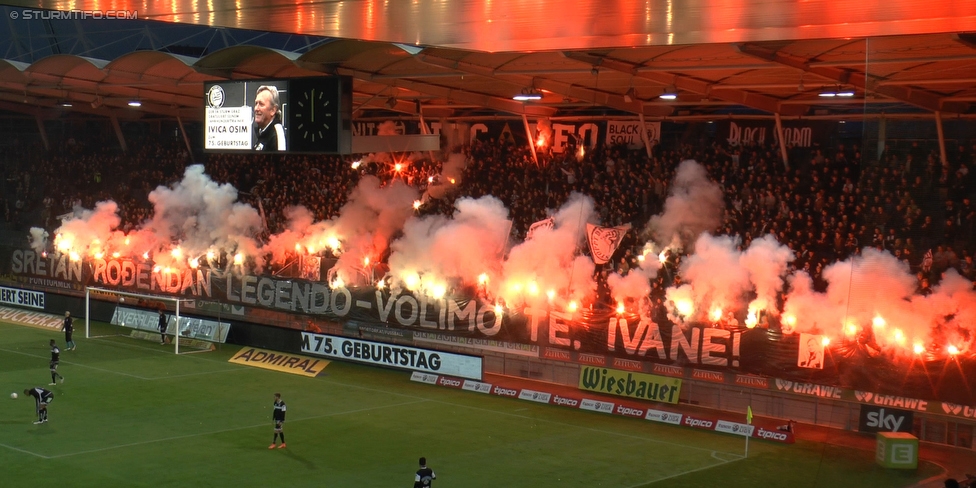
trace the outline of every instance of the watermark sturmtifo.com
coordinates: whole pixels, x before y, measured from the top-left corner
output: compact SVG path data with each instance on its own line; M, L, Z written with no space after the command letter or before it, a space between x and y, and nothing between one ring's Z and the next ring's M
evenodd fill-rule
M115 19L138 20L138 10L72 10L68 11L46 10L18 9L9 11L9 18L15 20L21 19L26 20L71 20L94 19Z

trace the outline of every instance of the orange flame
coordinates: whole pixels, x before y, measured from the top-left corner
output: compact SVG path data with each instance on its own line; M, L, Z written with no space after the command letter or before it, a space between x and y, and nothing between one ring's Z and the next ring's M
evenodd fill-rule
M721 308L716 308L711 311L709 315L710 319L714 322L718 322L722 317L723 316L723 312Z

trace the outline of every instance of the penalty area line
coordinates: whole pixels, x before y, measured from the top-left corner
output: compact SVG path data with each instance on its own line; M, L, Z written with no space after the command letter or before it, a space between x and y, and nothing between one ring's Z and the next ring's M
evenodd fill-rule
M75 362L65 361L59 361L63 364L80 367L104 373L117 375L145 381L155 381L193 376L232 372L244 371L248 369L242 367L237 367L211 371L203 371L176 375L172 375L153 377L147 377L123 372L100 368ZM5 349L0 349L0 351L43 359L47 358L45 356Z
M720 451L712 451L711 457L720 461L717 463L708 465L698 468L659 478L626 487L627 488L640 488L671 479L690 474L711 469L716 467L723 466L727 464L745 459L744 457L738 459L726 460L716 457L716 455Z
M149 380L152 378L147 378L140 376L122 372L109 370L78 363L66 361L61 361L59 362L68 365L81 367L97 371L143 380ZM46 359L48 357L39 355L12 350L4 349L0 349L0 351L42 359Z
M51 456L40 456L46 459L57 459L118 449L139 446L161 442L165 442L237 431L269 426L267 421L258 424L197 433L151 440L125 444L107 447ZM429 400L419 400L416 401L352 410L325 414L301 418L296 420L290 420L289 423L299 422L343 415L347 415L420 403L424 402Z
M14 451L26 454L44 459L51 459L51 457L39 454L29 451L15 447L4 444L0 444L0 446Z

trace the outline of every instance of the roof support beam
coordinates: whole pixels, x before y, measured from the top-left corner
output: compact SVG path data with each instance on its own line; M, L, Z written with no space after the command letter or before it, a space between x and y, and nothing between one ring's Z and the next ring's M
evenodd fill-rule
M185 117L189 114L194 114L195 119L200 119L199 110L181 109L175 109L163 111L157 110L151 110L145 105L138 110L122 106L113 106L105 104L98 108L91 108L89 103L80 101L70 108L53 106L46 104L52 99L38 97L31 95L25 99L23 94L0 92L0 110L4 110L38 116L45 120L61 118L67 113L81 113L102 116L114 116L122 120L132 120L141 118L144 112L158 113L162 115L170 115L174 116L181 115Z
M629 103L625 101L622 96L602 91L588 89L580 86L545 78L535 78L531 83L535 88L542 89L580 100L591 102L595 105L600 105L631 113L660 117L671 115L674 110L673 106L663 103L644 103L640 100L635 99Z
M36 115L35 119L39 133L41 137L45 150L50 150L50 145L43 119L40 115Z
M641 70L639 66L635 64L595 55L576 52L564 52L565 57L590 64L601 69L610 69L665 85L674 85L677 89L744 105L771 113L780 113L784 115L801 115L806 112L807 107L797 106L791 107L783 106L778 99L764 95L740 90L732 90L712 91L711 83L686 76L680 76L663 72Z
M90 103L100 96L104 98L115 97L126 97L132 99L148 100L163 104L173 104L185 107L200 107L202 103L200 98L176 92L162 91L149 88L138 88L95 81L76 79L65 79L68 81L60 85L48 83L36 75L28 85L16 82L0 81L0 88L23 93L25 90L33 94L38 94L57 99L68 99Z
M412 90L417 92L424 93L461 102L485 107L491 109L519 115L526 115L538 117L549 117L555 114L556 108L525 104L516 101L468 91L459 90L449 87L403 79L396 80L384 79L372 79L373 73L343 68L339 68L339 73L373 83Z
M906 86L886 85L880 85L878 77L871 77L864 73L851 71L837 67L817 65L810 60L787 55L779 52L775 49L756 44L743 43L734 45L738 51L748 55L819 76L835 83L850 85L867 93L875 93L933 112L943 112L962 113L968 111L968 105L963 103L945 102L940 96L930 92Z
M637 101L627 102L623 100L623 96L547 78L522 74L512 74L489 67L467 62L445 58L425 53L416 55L417 60L430 65L454 70L469 74L482 76L511 84L515 93L519 90L527 88L533 88L545 90L562 96L596 104L635 114L641 113L641 104ZM669 107L656 107L650 104L651 113L647 115L662 116L670 115L673 110Z

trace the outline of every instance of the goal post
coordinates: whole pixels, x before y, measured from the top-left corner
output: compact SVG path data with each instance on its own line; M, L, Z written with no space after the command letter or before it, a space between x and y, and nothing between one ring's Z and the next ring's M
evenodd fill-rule
M137 293L93 287L85 287L85 338L95 338L122 335L145 340L163 341L165 337L171 337L175 354L181 354L214 350L214 342L222 342L226 337L228 325L219 322L200 319L192 319L183 315L185 308L184 304L193 300L187 299ZM105 317L111 311L111 317L106 328L96 331L92 325L93 312ZM158 328L158 311L167 315L167 328L165 336L161 335ZM93 311L93 304L97 307L109 306L109 308ZM217 333L198 333L203 328ZM202 327L194 322L209 322Z

